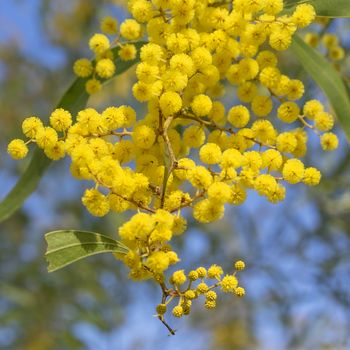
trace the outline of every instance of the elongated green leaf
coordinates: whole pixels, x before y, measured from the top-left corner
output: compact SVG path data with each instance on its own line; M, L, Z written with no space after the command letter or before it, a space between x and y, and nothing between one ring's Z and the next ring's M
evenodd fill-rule
M128 248L121 243L109 237L94 232L70 230L64 230L60 231L56 231L48 233L44 236L48 245L46 255L47 260L49 264L48 271L52 272L62 268L74 262L89 256L102 253L114 253L125 254L128 252Z
M51 162L48 158L44 156L41 150L36 149L28 166L26 170L21 176L14 187L4 200L0 203L0 222L8 218L22 205L24 201L36 188L40 180Z
M295 35L291 49L305 70L310 75L323 91L327 97L349 141L350 141L350 101L347 89L340 75L330 63L318 52L307 44L299 37Z
M30 162L26 170L20 177L18 181L14 187L0 204L0 222L1 222L8 218L21 207L23 203L29 196L36 189L41 178L47 169L51 162L44 154L41 150L37 149L34 153ZM75 115L86 106L89 97L85 90L86 79L77 78L66 92L58 104L56 108L63 108L70 111L74 115ZM139 57L132 61L123 62L118 57L119 48L114 48L113 51L115 57L116 69L115 76L123 73L139 61ZM140 42L135 44L138 50L141 48L144 43Z
M313 5L315 8L317 16L330 17L341 17L350 18L350 0L285 0L285 9L290 10L294 8L297 4L307 3Z

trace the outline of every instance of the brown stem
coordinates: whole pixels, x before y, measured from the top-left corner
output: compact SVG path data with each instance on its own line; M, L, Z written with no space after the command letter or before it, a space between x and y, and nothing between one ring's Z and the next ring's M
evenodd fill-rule
M158 318L168 330L169 331L171 335L175 335L175 333L176 331L172 329L164 319L162 316L158 316Z
M165 163L165 168L163 185L161 195L161 208L165 207L164 206L166 189L168 182L168 181L173 170L177 167L177 163L175 155L168 135L168 130L172 121L173 121L174 117L172 116L168 117L165 121L163 126L162 124L163 118L164 117L160 116L160 122L159 131L162 136L164 141L166 145L168 158L170 159L170 164L168 168L166 164Z
M203 120L194 116L194 115L187 114L183 114L178 116L180 117L178 118L188 119L196 121L201 124L205 126L206 128L211 129L219 130L223 132L228 132L226 133L234 134L235 133L233 129L231 128L227 128L221 127L215 124L214 122ZM277 148L271 145L265 144L253 138L251 138L244 136L246 139L251 141L257 144L262 147L266 147L268 148L275 149Z
M93 173L90 169L89 169L91 173L94 177L97 185L100 185L109 189L110 189L112 194L114 194L122 199L135 205L139 208L151 213L155 213L155 210L146 206L145 207L142 203L135 201L136 200L126 198L123 196L114 192L113 191L110 186L108 186L100 181Z
M112 130L111 135L121 137L121 138L127 136L131 136L132 134L133 133L126 130L122 131L124 132L117 132L113 131Z
M202 192L198 192L191 200L191 201L185 203L180 205L180 206L170 212L174 213L184 208L189 207L197 200L203 198L205 196L205 192L203 190Z

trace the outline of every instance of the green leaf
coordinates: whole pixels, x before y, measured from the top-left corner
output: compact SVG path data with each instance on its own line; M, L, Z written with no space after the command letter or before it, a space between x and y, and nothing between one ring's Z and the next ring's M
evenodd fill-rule
M285 0L285 8L287 11L292 9L299 4L306 3L313 5L315 8L317 16L330 17L343 17L347 18L350 17L350 0Z
M49 264L48 271L52 272L62 268L74 262L89 256L101 253L114 253L125 254L129 251L127 247L121 243L107 236L92 232L73 230L63 230L59 231L54 231L46 234L45 237L48 246L47 248L46 257Z
M51 163L51 160L48 159L40 149L36 149L28 166L24 173L20 177L17 183L0 204L0 222L1 222L8 218L13 214L21 207L23 203L37 187L41 178ZM89 97L85 90L86 79L77 78L72 84L63 96L57 106L57 108L63 108L70 111L72 115L76 115L81 110L85 108ZM118 55L119 47L112 49L114 54L116 67L117 67L115 76L120 75L139 61L139 57L132 61L121 61ZM135 44L136 48L139 50L145 42L140 42Z
M0 222L10 217L16 210L20 208L24 201L36 188L41 178L45 172L51 162L43 153L40 149L36 149L33 155L30 163L25 172L22 174L14 187L4 200L0 204Z
M349 141L350 141L350 100L347 89L341 76L329 61L318 52L307 44L299 37L295 36L291 46L291 50L295 55L305 70L314 80L323 91L327 97L344 131Z

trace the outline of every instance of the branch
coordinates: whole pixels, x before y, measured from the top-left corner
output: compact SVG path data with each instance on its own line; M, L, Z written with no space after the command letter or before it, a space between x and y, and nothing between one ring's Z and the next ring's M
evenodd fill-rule
M203 120L193 115L187 114L183 114L178 116L178 118L194 120L203 125L207 128L210 129L219 130L223 132L226 132L230 134L235 134L235 131L231 128L227 128L221 127L215 124L214 122L210 121ZM245 138L246 139L251 141L255 143L261 147L265 147L273 149L277 149L275 148L277 147L263 143L253 138L251 138L244 136Z
M165 168L163 186L161 194L161 208L165 207L164 206L165 196L167 184L170 176L172 172L177 166L177 162L170 140L168 134L168 130L172 121L173 121L174 117L170 116L165 120L164 127L161 122L160 125L160 133L162 136L166 145L168 158L170 159L170 164L168 168L166 162L165 163ZM161 121L163 120L162 116L161 118L160 116Z
M171 328L167 323L162 316L159 315L158 318L168 330L169 331L171 335L175 335L175 333L176 331Z

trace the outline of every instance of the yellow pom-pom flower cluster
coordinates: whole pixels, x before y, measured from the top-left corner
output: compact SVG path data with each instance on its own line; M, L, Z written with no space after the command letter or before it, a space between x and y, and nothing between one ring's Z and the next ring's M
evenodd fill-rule
M120 41L120 36L129 40L137 40L141 38L142 34L141 26L134 20L127 20L121 24L120 28L118 28L118 21L110 15L102 19L100 28L102 33L97 33L92 36L89 41L89 47L95 56L95 60L91 62L88 58L81 58L75 61L73 68L74 73L78 77L86 79L85 85L86 91L90 95L99 92L102 88L103 81L112 77L117 72L117 67L115 62L118 57L123 61L130 61L135 59L137 55L137 50L134 44ZM112 51L113 45L118 45L119 50Z
M78 77L86 79L86 91L91 94L100 91L103 80L112 77L117 69L112 49L114 45L120 46L118 54L122 60L133 60L136 56L135 41L146 35L149 41L141 47L139 54L141 60L136 69L137 82L133 85L132 94L137 101L147 104L147 114L138 116L131 106L111 106L100 112L91 108L81 110L73 119L69 112L62 109L55 110L50 117L50 126L46 126L36 117L29 117L23 123L22 130L28 141L14 140L8 145L8 152L15 159L23 158L27 153L27 144L36 143L50 159L57 160L65 156L71 157L70 171L76 179L91 181L91 186L83 194L82 203L92 215L100 217L112 212L138 211L119 228L119 238L130 250L125 256L118 256L130 270L130 277L134 280L154 279L162 288L163 299L156 311L163 323L167 305L167 298L179 297L179 303L171 311L177 318L189 313L192 300L203 294L206 298L205 308L215 308L216 296L212 286L205 283L204 278L216 279L214 286L242 297L245 293L234 274L223 276L221 267L200 268L187 274L180 270L173 274L170 281L174 288L167 287L165 271L180 261L170 244L173 237L183 234L187 227L186 217L191 213L198 222L207 223L221 219L228 205L240 205L245 202L248 190L253 190L273 203L281 202L286 196L285 184L303 183L312 187L320 182L321 174L315 167L306 167L300 159L307 153L308 129L316 132L325 151L335 150L338 145L337 136L331 132L335 120L319 101L311 100L301 105L300 100L305 92L303 83L284 74L279 70L276 52L288 49L296 30L307 26L315 19L315 12L312 6L307 4L298 5L292 15L279 15L283 9L283 0L236 0L232 3L209 0L130 0L127 5L133 17L120 24L110 16L101 21L101 32L90 37L89 46L95 57L93 61L83 58L75 62L74 71ZM221 99L228 84L236 87L238 103L226 109ZM244 262L236 262L236 270L244 269ZM194 288L193 283L198 280L199 284Z
M192 305L195 300L202 298L204 299L203 305L207 310L215 309L218 297L215 289L241 297L245 295L245 289L239 285L236 272L242 270L246 267L243 261L237 261L234 265L236 270L234 273L225 275L221 266L213 265L208 268L200 267L190 271L186 274L184 270L178 270L173 273L169 281L171 288L166 287L164 280L160 282L163 289L163 294L161 303L156 308L158 318L167 326L164 316L170 304L172 304L172 316L179 318L190 314Z

